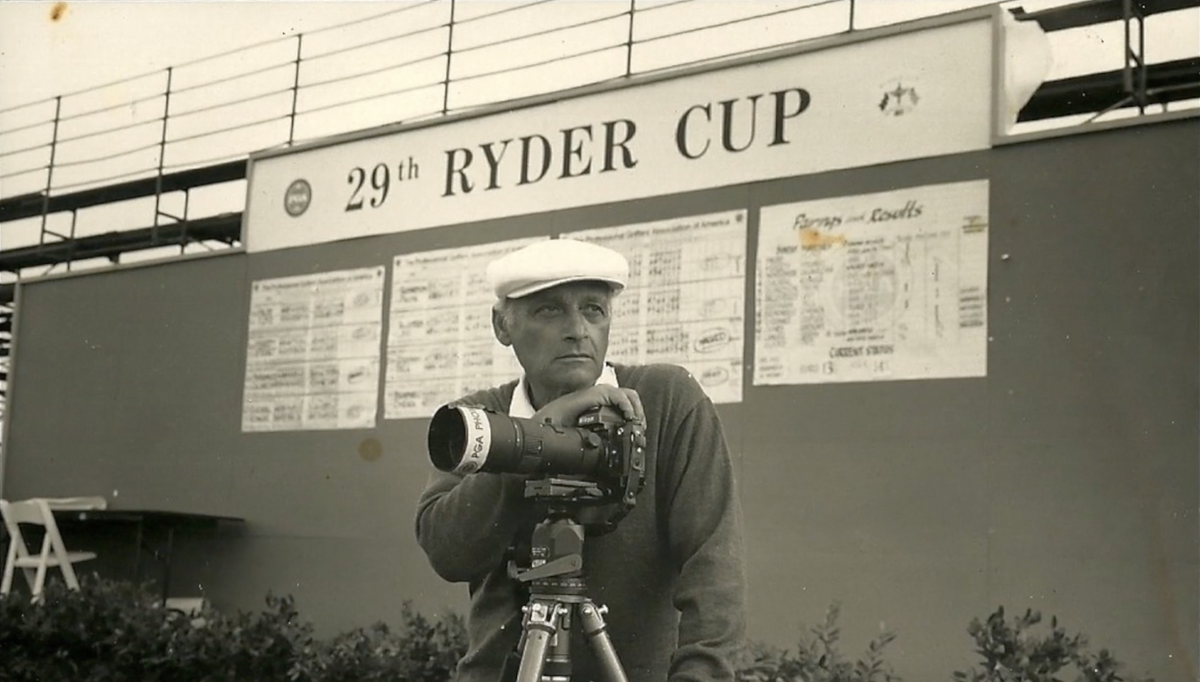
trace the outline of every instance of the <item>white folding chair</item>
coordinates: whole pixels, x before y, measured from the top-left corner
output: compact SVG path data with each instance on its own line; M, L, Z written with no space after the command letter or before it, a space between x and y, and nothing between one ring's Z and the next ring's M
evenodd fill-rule
M8 594L11 588L15 569L21 568L31 589L34 601L39 598L44 588L48 569L55 567L59 568L68 587L75 590L79 589L79 583L72 564L96 558L96 552L68 552L66 548L48 503L45 499L35 498L18 502L0 500L0 509L10 540L0 590L0 594ZM43 526L44 534L40 552L36 555L30 553L20 528L22 524Z

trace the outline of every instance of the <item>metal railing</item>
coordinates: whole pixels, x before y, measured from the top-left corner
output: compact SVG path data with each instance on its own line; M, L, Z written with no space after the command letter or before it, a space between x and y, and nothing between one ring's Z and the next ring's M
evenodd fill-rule
M250 152L389 123L421 120L484 105L777 46L809 38L915 18L920 10L896 17L897 3L857 3L853 0L797 0L766 3L713 3L702 0L635 0L586 3L539 0L500 5L462 0L417 0L404 6L362 16L336 25L266 41L56 97L0 109L0 200L26 195L46 201L54 195L243 158ZM968 0L943 6L946 11L973 5L997 4L998 0ZM887 20L868 15L878 5L890 5ZM155 225L162 211L156 198Z
M29 194L46 196L243 158L250 152L388 123L419 120L488 104L774 46L809 37L854 29L855 0L798 0L787 2L733 4L686 0L573 3L534 0L514 5L441 0L421 0L324 28L270 40L52 98L0 109L0 199Z

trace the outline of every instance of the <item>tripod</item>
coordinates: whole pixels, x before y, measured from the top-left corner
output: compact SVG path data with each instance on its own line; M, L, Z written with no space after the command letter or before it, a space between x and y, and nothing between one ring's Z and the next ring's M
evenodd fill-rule
M569 682L573 672L570 647L570 632L577 621L596 656L604 680L608 682L627 682L627 678L607 632L603 616L607 609L592 602L586 595L587 588L583 565L584 526L580 521L581 509L563 500L591 498L595 487L587 482L559 479L527 482L526 496L550 503L545 518L533 529L531 547L531 568L521 570L510 564L510 574L518 580L529 585L530 595L527 605L523 607L522 633L518 647L520 663L515 682Z

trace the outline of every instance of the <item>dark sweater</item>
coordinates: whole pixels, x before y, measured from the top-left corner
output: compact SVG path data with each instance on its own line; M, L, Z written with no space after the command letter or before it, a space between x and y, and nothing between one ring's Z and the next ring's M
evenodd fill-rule
M608 632L631 682L725 681L733 678L731 655L744 636L744 570L741 513L729 454L715 407L687 370L671 365L615 366L619 386L637 390L647 417L647 479L635 507L614 532L585 540L584 562L590 598L608 608ZM471 605L468 620L470 649L458 666L458 682L496 682L504 660L518 643L526 594L506 573L504 552L516 540L527 539L533 524L540 520L523 498L525 477L513 474L476 474L465 476L436 471L431 474L417 507L416 534L435 571L446 580L470 583ZM516 381L468 396L457 402L507 413ZM589 646L578 634L573 639L574 682L600 681Z

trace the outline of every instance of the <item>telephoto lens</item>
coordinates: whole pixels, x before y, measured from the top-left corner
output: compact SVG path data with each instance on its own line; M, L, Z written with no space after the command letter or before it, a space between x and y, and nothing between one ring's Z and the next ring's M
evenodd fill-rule
M589 476L606 474L608 465L603 439L590 430L568 427L562 428L528 419L517 418L480 408L447 405L439 408L432 418L428 434L428 448L432 464L442 471L466 474L481 472Z

